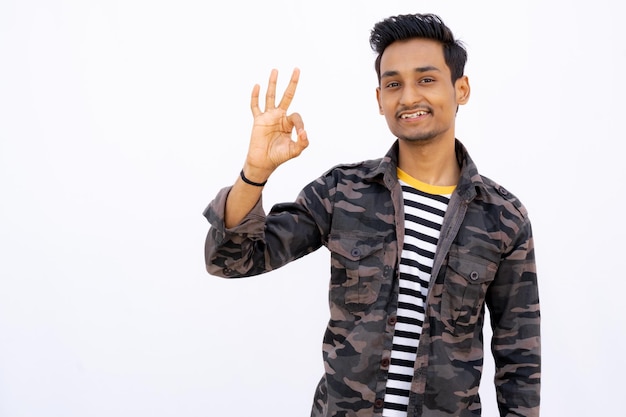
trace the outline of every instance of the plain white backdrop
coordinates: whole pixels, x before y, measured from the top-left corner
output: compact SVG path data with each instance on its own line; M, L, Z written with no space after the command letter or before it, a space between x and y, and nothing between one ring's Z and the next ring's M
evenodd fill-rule
M107 417L308 416L316 382L322 374L321 347L327 316L328 252L324 249L263 277L230 281L209 276L204 270L203 247L208 224L200 213L220 188L233 182L242 165L250 130L249 94L255 82L265 87L271 68L280 69L280 91L294 66L302 69L301 82L291 109L302 114L311 144L301 157L281 167L270 180L264 196L266 210L274 203L293 199L301 187L335 164L382 156L393 141L375 102L376 80L368 37L373 24L389 15L413 12L437 12L467 46L472 97L458 114L457 135L466 145L482 173L502 183L526 204L534 225L543 319L543 416L623 417L626 339L624 312L624 225L622 217L625 172L622 154L626 62L625 31L620 3L609 0L504 2L490 1L291 1L285 0L210 2L206 1L2 0L0 7L0 417ZM487 355L482 387L485 417L496 417L491 358Z

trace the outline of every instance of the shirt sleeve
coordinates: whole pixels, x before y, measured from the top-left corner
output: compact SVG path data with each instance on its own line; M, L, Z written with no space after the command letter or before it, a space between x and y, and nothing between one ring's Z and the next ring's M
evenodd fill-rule
M494 283L490 287L487 297L493 331L492 348L496 368L495 383L500 416L518 416L539 417L541 364L540 343L540 316L539 299L533 240L530 222L526 218L510 248L502 258Z
M265 214L261 199L237 226L226 228L224 223L225 203L231 187L222 188L203 213L210 225L205 242L205 261L207 272L213 275L229 278L253 276L274 270L319 248L324 240L322 223L328 223L328 201L325 181L321 177L303 189L294 202L274 205L269 213Z

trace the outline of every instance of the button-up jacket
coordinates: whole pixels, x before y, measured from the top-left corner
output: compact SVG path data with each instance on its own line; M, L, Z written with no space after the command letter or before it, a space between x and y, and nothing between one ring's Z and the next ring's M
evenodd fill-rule
M330 318L323 342L324 374L316 390L311 416L371 417L381 415L396 319L398 294L398 269L404 237L404 218L402 190L397 178L398 145L397 141L383 158L334 167L304 188L294 202L274 205L266 216L260 201L239 225L227 230L224 225L224 209L229 187L222 189L204 212L210 224L205 247L206 267L210 274L230 278L251 276L274 270L323 246L331 252L331 271L329 285ZM479 416L481 408L478 391L484 356L482 330L487 307L493 332L491 347L495 362L495 387L501 416L538 416L540 384L540 314L532 232L526 209L514 195L490 179L480 175L463 145L457 140L456 151L461 170L461 176L445 215L436 251L410 394L408 416Z

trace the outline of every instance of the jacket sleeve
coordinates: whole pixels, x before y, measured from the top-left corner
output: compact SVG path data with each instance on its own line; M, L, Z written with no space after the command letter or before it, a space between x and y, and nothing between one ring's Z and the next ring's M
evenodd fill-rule
M487 303L489 307L493 332L492 349L496 367L495 382L498 405L501 416L539 416L541 364L540 341L540 310L533 240L531 226L528 218L524 217L520 223L504 222L516 232L501 260L496 277L487 294Z
M228 229L224 225L225 203L231 187L222 188L203 213L210 225L205 242L205 261L207 272L212 275L229 278L253 276L276 269L317 249L322 245L324 224L328 221L324 182L321 178L306 186L293 203L283 203L273 206L269 214L265 215L261 199L239 225Z

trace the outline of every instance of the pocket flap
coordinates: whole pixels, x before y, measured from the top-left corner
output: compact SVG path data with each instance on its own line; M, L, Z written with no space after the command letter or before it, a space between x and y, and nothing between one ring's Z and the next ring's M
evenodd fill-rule
M464 278L470 283L482 283L494 280L497 269L497 265L495 262L482 258L471 255L466 255L450 254L449 258L448 267Z
M370 235L331 235L329 238L328 249L352 261L358 261L383 248L384 241L382 236Z

